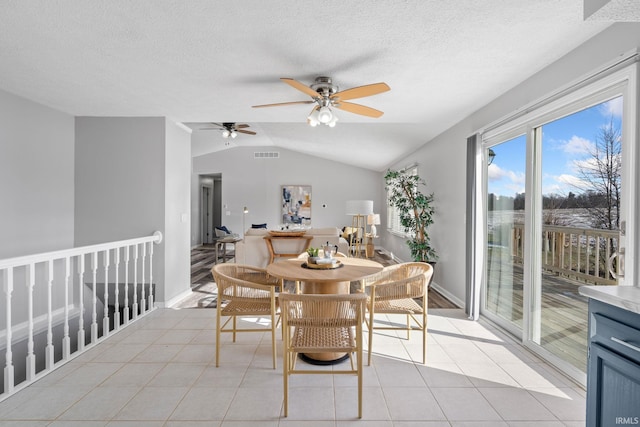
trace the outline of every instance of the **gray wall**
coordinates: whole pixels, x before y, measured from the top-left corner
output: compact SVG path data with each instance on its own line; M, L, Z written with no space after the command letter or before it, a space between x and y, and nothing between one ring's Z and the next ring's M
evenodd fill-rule
M156 301L164 302L189 289L189 278L184 276L189 268L188 225L189 193L183 190L189 186L189 161L190 151L188 134L171 124L167 124L165 118L125 118L77 117L76 122L76 172L75 245L79 246L151 235L156 229L165 233L165 240L154 248L154 264L153 279L157 286ZM175 251L185 249L184 254L177 256ZM165 253L166 247L170 247L170 253ZM181 221L186 213L186 223Z
M312 227L322 227L351 225L351 217L345 214L345 201L352 199L365 199L374 201L374 211L380 212L382 200L380 196L381 178L377 172L290 151L285 149L272 147L267 151L278 151L281 156L277 159L254 159L254 151L265 151L264 147L238 147L193 158L192 197L192 222L198 227L192 227L192 245L197 245L200 234L199 230L198 175L222 173L222 202L223 208L222 223L235 233L242 234L243 207L247 205L249 212L246 216L246 229L253 223L267 223L269 228L274 227L281 223L281 209L280 205L281 185L312 185Z
M430 229L434 246L438 250L440 257L434 272L434 281L460 303L465 301L465 271L464 266L465 242L465 216L466 138L483 127L552 92L623 54L640 46L640 23L627 23L613 25L553 64L534 75L520 85L494 100L472 115L429 142L413 154L395 164L393 168L399 168L418 161L420 173L427 183L427 191L434 191L437 213L434 224ZM401 259L410 260L410 255L403 239L384 233L381 243Z
M74 246L74 117L0 90L0 259L70 248ZM12 322L16 324L28 320L27 308L28 297L27 287L18 285L26 283L24 269L16 269L14 273L14 288L12 296ZM46 287L40 286L34 290L34 312L40 314L46 309ZM6 304L3 279L4 275L0 274L0 334L6 326L4 313ZM52 306L54 310L62 306L64 302L62 296L53 294ZM45 268L39 264L36 269L36 278L44 280Z
M74 238L74 117L0 90L0 259L73 247Z

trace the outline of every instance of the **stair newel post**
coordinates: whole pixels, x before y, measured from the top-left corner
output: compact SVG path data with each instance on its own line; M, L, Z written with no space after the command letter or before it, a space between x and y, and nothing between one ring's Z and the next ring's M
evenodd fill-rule
M149 285L148 308L153 310L154 304L153 281L152 276L153 278L153 272L152 268L153 264L153 250L154 242L150 242L149 245Z

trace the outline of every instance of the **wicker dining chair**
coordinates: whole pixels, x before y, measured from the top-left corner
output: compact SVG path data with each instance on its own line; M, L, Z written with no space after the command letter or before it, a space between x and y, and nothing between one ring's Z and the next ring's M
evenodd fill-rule
M363 293L347 294L295 294L281 293L279 297L282 316L283 338L284 414L288 417L289 376L295 374L341 374L357 376L358 398L358 417L362 418L362 354L363 346L362 336L366 297ZM340 369L335 366L328 369L296 369L296 361L298 353L321 353L323 352L348 353L352 369Z
M277 296L276 290L280 285L280 280L267 274L266 270L252 266L229 263L223 263L215 265L211 270L217 287L216 341L216 368L219 364L221 333L232 333L234 343L237 333L252 332L264 332L266 328L237 328L237 317L254 316L268 316L271 321L270 325L272 345L273 368L276 369L276 350L275 339L279 318ZM222 316L229 317L222 324ZM231 320L231 328L226 328Z
M371 363L373 330L407 330L407 339L409 339L411 330L422 330L423 347L422 364L426 364L427 318L428 296L427 291L433 272L433 268L430 264L419 262L408 262L385 267L381 272L365 278L361 282L362 290L368 294L367 307L368 315L365 321L368 328L368 365ZM374 321L375 314L406 314L406 326L375 326ZM421 299L421 305L415 300Z

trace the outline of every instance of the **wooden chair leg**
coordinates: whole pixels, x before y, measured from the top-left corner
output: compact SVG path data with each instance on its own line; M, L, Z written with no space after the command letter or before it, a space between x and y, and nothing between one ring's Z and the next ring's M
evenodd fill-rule
M371 362L372 352L372 346L374 319L374 314L373 309L369 311L368 340L368 365L370 366Z
M221 334L220 330L222 325L221 324L221 317L220 306L218 306L222 303L218 300L218 304L216 316L216 367L220 367L219 366L220 342Z
M422 325L423 331L423 357L422 364L426 364L426 358L427 338L427 319L426 308L423 313Z
M277 365L277 359L276 336L276 329L277 325L276 322L275 309L273 309L271 315L271 329L272 353L273 369L276 369Z

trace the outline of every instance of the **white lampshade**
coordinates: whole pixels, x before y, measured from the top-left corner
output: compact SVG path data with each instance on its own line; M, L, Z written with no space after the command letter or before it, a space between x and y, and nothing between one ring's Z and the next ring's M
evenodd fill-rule
M320 123L327 124L332 120L333 116L333 115L329 107L323 106L318 110L318 114L317 119Z
M346 215L366 215L373 214L373 200L350 200L346 202Z
M367 217L367 224L370 225L379 225L380 223L380 215L378 214L369 214Z

